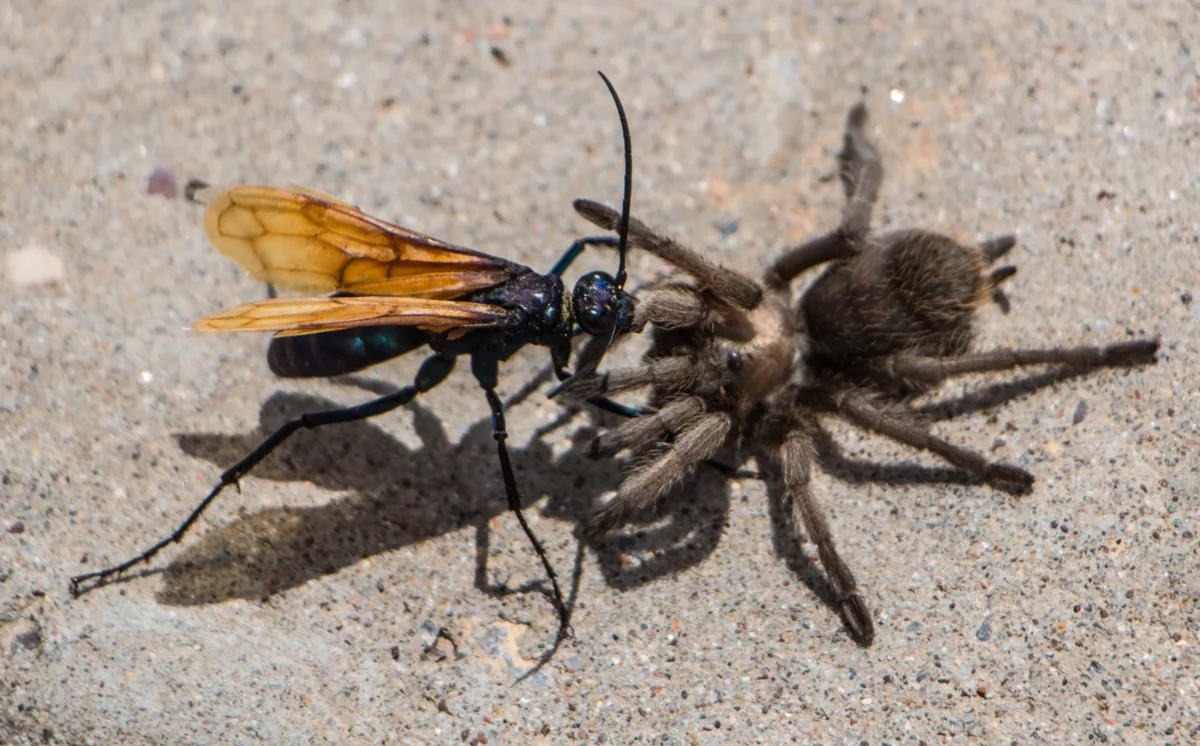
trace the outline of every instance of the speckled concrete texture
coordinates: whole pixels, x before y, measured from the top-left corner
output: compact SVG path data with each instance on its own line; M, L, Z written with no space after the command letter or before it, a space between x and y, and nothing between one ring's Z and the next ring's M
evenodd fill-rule
M1200 736L1200 78L1200 13L1194 3L718 2L184 2L0 4L0 255L0 726L0 744L890 743L1196 743ZM515 462L533 523L577 598L573 636L538 673L517 682L553 643L556 615L542 593L485 593L538 582L541 570L504 502L484 400L465 367L416 405L377 419L295 437L141 575L71 599L67 577L126 558L169 532L234 461L289 415L365 399L415 375L415 355L348 381L285 382L266 369L263 337L189 334L192 319L262 296L263 289L207 245L197 206L156 194L188 178L310 186L421 231L544 268L587 226L569 207L575 196L620 200L621 159L617 123L596 69L609 72L628 107L635 147L635 213L727 263L754 272L783 247L835 225L842 202L834 164L845 113L864 88L887 172L876 225L933 227L970 239L1016 231L1010 314L985 309L980 346L1097 343L1161 335L1158 365L1051 381L1035 372L979 377L950 386L931 402L938 434L1035 472L1034 492L1018 498L959 477L932 458L835 422L815 486L878 623L876 645L860 649L809 586L811 563L781 551L763 484L704 476L663 506L661 522L577 555L580 521L619 481L614 465L586 458L586 439L602 421L545 400L546 383L510 408ZM504 367L502 393L515 396L549 361L532 348ZM652 278L662 266L638 257L632 277ZM611 269L612 255L594 252L578 267Z

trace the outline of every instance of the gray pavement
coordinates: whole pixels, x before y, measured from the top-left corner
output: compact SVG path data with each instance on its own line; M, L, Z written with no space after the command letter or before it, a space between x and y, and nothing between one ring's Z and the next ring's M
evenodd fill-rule
M179 2L8 3L0 8L0 122L7 145L0 178L0 743L127 744L376 743L1195 743L1200 722L1200 455L1200 13L1194 3L711 3ZM860 649L810 588L805 560L780 556L763 484L703 476L663 508L663 522L577 556L579 522L619 481L615 465L588 460L584 445L600 421L584 412L567 419L541 388L510 409L515 461L532 520L561 572L578 584L573 636L539 672L515 684L554 640L555 611L539 592L489 596L476 580L518 588L541 573L504 501L484 401L465 367L418 404L375 420L299 436L216 504L183 543L159 556L148 573L72 600L67 577L127 557L166 534L266 429L303 410L367 400L373 388L410 381L419 359L400 359L357 381L281 382L266 369L264 337L190 334L193 319L261 296L264 289L207 245L196 206L146 192L155 168L219 183L305 184L421 231L543 268L588 227L570 208L572 198L620 199L618 126L596 69L611 75L629 110L635 148L635 214L727 263L756 273L779 249L835 225L841 201L834 165L844 115L864 87L887 173L876 225L933 227L969 239L1016 231L1010 313L984 311L980 346L1102 343L1161 335L1164 350L1154 368L1101 372L1039 387L1003 387L1022 375L984 376L947 387L938 434L1034 471L1038 485L1024 498L958 479L932 458L835 422L829 427L843 460L827 458L815 486L877 619L877 643ZM530 349L504 367L502 393L513 396L547 364L545 351ZM664 267L643 257L631 263L633 278L650 279ZM594 252L579 267L611 269L612 255Z

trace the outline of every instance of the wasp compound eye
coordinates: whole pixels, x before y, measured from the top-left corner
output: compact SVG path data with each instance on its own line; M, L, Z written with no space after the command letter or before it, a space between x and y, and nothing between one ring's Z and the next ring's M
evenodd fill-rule
M614 278L605 271L593 271L582 276L578 281L572 294L575 317L581 328L590 335L600 335L608 333L612 325L612 319L619 293Z

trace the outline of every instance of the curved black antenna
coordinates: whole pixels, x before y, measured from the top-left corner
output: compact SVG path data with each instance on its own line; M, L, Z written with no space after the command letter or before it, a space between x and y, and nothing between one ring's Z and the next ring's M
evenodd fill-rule
M619 233L618 246L618 270L614 280L618 292L623 289L627 278L625 265L627 252L632 192L632 151L630 130L624 108L612 83L602 71L597 71L609 90L616 106L622 131L625 159L624 188L621 217L618 229ZM598 354L588 360L582 360L572 379L580 378L592 374L615 341L618 325L618 318L614 314L608 338ZM551 398L562 388L561 384L559 389L551 394Z
M619 227L619 259L618 270L614 280L619 290L623 288L627 277L625 268L628 240L632 192L632 159L631 136L626 114L621 101L613 85L609 79L601 70L597 72L606 85L616 106L622 130L625 162L624 187L621 217Z
M622 130L625 157L624 190L621 216L618 228L619 236L618 244L619 260L617 273L613 281L618 291L622 290L627 278L627 273L625 268L628 245L631 203L632 199L632 151L630 129L624 108L615 88L609 79L601 70L597 72L605 83L616 106ZM579 365L574 374L554 388L548 395L553 400L570 381L589 375L597 368L603 357L612 346L616 337L619 321L618 316L614 313L609 335L604 345L597 354L587 354L595 348L590 343L599 337L592 337L578 360Z

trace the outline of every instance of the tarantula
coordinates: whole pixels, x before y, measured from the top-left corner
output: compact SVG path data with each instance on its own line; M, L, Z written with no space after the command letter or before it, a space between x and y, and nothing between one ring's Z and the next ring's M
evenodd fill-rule
M1012 489L1028 489L1035 477L1018 466L989 462L984 456L935 436L909 402L949 378L965 374L1047 364L1083 368L1153 363L1158 340L1140 340L1099 347L971 351L976 311L1016 269L1010 266L991 267L1015 245L1014 236L1001 236L970 247L939 234L913 229L872 235L869 224L884 172L876 150L863 131L868 112L861 102L850 110L838 159L846 203L839 226L830 233L785 251L766 271L761 283L710 261L634 219L630 221L629 244L651 252L693 278L694 282L669 281L646 292L636 312L635 329L651 325L651 344L641 366L585 376L566 387L569 396L578 398L651 386L651 409L601 434L592 445L597 457L631 451L634 463L614 498L591 515L587 532L596 539L657 500L701 462L711 458L728 443L752 438L758 450L776 457L791 515L791 531L803 531L814 544L845 622L859 644L871 644L874 624L851 571L839 555L824 512L809 488L820 415L834 415L908 445L931 452L977 478ZM619 214L599 203L579 199L575 209L599 227L615 230ZM827 263L823 273L793 305L790 283L804 272Z

